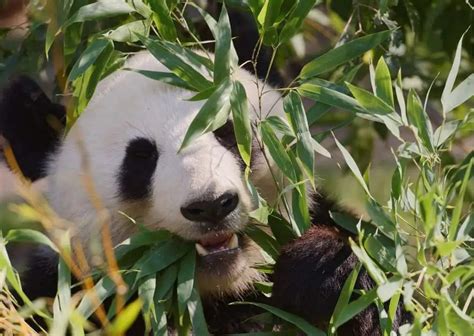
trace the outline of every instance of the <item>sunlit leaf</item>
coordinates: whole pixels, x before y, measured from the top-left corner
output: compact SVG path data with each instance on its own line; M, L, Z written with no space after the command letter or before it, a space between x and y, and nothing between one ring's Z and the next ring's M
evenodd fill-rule
M290 180L295 181L296 179L296 174L291 160L288 154L283 146L276 136L273 130L269 124L263 121L260 127L263 141L275 162L281 170Z
M179 261L177 291L178 309L180 316L180 318L184 315L188 300L191 298L192 292L194 285L195 268L196 256L196 250L193 248Z
M196 116L191 123L186 133L180 148L180 151L186 148L193 141L205 134L213 131L224 125L228 119L231 108L230 101L230 96L233 88L231 80L225 80L219 85L215 91L204 104Z
M391 77L389 69L383 57L381 57L378 62L375 71L376 94L378 98L382 99L385 103L393 109L394 102Z
M81 22L101 19L118 15L129 14L135 11L126 1L122 0L98 0L97 2L81 7L73 16L68 19L65 25L69 25L75 22Z
M305 65L301 71L299 77L303 79L307 79L327 72L353 59L374 48L386 40L390 37L391 31L386 30L381 32L368 35L353 40L336 48L332 49L323 55L318 57Z
M252 131L250 122L250 118L248 110L248 103L245 89L241 83L234 81L232 90L230 96L231 105L234 128L235 135L239 152L246 165L250 166L252 143Z
M458 73L461 61L462 45L464 37L467 31L464 32L459 41L456 50L455 56L452 64L451 69L446 80L445 86L442 93L441 100L443 108L443 115L450 111L450 105L452 105L452 102L448 102L450 96L453 90L454 86Z
M173 20L166 0L149 0L148 2L153 12L153 20L159 32L164 39L170 41L176 41L177 35Z
M408 97L408 104L407 109L408 119L412 125L416 127L419 138L420 137L423 144L426 148L432 151L434 150L432 141L433 135L432 126L427 114L424 110L420 99L414 90L410 90Z
M108 46L112 43L106 39L96 39L86 48L77 61L74 65L69 74L69 80L72 81L74 80L84 73L89 67L95 63L98 58L106 48Z
M294 132L297 138L297 149L298 157L301 161L303 165L304 171L311 183L314 187L314 154L313 139L312 139L302 102L300 98L296 92L292 91L284 98L283 104L285 112Z
M229 77L232 70L237 64L238 60L237 54L233 46L229 19L225 5L224 4L216 27L215 34L216 44L214 66L214 84L218 84Z

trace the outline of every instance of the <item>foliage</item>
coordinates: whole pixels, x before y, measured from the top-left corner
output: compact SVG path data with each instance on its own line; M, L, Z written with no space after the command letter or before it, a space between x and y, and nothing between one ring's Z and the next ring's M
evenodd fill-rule
M474 270L472 262L472 181L474 160L472 152L456 160L446 158L460 136L473 128L473 110L465 106L474 93L472 75L455 85L461 64L463 39L459 41L441 96L441 113L435 113L442 120L436 127L428 107L428 97L423 103L415 90L404 91L402 74L392 77L390 63L383 55L399 36L394 22L385 15L390 8L399 11L398 1L370 1L381 21L363 20L364 3L356 1L355 12L359 11L359 24L367 34L357 34L349 39L346 31L335 47L307 62L286 87L281 89L286 118L261 116L255 126L249 123L245 90L232 75L239 65L233 44L227 8L223 5L217 21L202 9L197 11L215 39L215 58L209 57L186 10L197 7L194 3L174 1L108 0L97 1L69 0L32 3L32 22L26 40L14 51L4 52L2 77L6 78L12 71L33 73L51 60L54 65L58 92L66 95L69 127L78 118L92 96L98 81L120 67L129 53L145 48L170 70L162 73L130 69L152 78L196 92L193 100L206 100L186 134L182 147L203 134L220 128L232 113L239 151L250 173L251 140L256 137L260 147L266 148L286 179L274 179L281 194L291 193L291 199L281 198L281 205L289 215L287 220L277 213L278 205L266 204L248 180L249 187L260 207L250 214L255 222L246 233L259 244L267 257L269 271L282 245L305 232L310 226L306 184L315 185L314 165L321 157L335 155L320 143L335 131L357 121L369 124L397 141L397 148L392 150L394 162L390 199L385 205L373 196L370 171L334 137L335 143L346 165L363 189L369 220L355 220L340 213L332 213L333 218L342 227L359 235L357 241L351 241L351 246L361 263L347 279L326 333L335 335L338 327L371 304L377 304L383 334L388 336L399 300L415 319L400 329L400 334L473 334L472 306ZM81 258L81 248L72 243L60 219L25 183L22 195L28 203L12 207L19 217L42 223L48 235L29 229L12 229L2 237L0 246L1 284L5 277L9 287L3 286L3 295L13 303L12 290L25 302L23 314L18 316L14 303L9 305L16 328L28 328L25 318L35 314L44 318L50 334L64 334L68 327L77 336L94 328L86 319L94 313L104 331L111 334L122 334L141 312L149 329L158 334L166 334L167 323L173 323L180 334L186 334L191 327L199 336L207 332L199 296L194 285L195 256L192 246L166 232L141 232L111 250L106 215L103 221L103 240L106 262L97 274L91 274ZM250 62L255 67L260 51L267 46L271 51L270 64L258 93L262 95L273 88L266 85L272 65L304 27L305 18L319 1L235 1L226 1L226 5L246 8L258 27L259 39ZM24 295L5 246L18 240L45 244L60 252L58 292L51 308L44 301L32 302ZM309 335L325 334L300 318L270 306L259 306ZM375 289L353 298L354 284L362 264L376 283ZM381 54L369 68L370 91L356 83L362 58ZM325 129L314 132L312 127L320 122L336 110L343 119ZM84 291L71 293L71 274L82 280ZM101 304L107 299L113 300L107 312ZM337 12L337 1L329 1L328 6ZM268 294L268 283L257 287ZM135 292L140 299L130 301ZM304 108L309 102L315 102L309 109Z

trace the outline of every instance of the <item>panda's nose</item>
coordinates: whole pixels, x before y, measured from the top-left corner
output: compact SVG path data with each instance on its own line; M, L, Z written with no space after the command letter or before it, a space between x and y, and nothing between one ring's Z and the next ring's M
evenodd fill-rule
M212 200L202 200L190 203L183 207L181 207L181 212L184 217L189 220L199 222L211 222L216 223L222 220L237 207L239 200L237 193L233 192L226 192L217 198Z

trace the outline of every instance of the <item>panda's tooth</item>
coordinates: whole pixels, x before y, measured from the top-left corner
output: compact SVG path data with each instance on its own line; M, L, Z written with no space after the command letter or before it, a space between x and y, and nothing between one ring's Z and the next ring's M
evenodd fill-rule
M231 249L238 248L239 244L238 246L238 238L236 234L233 234L228 244L228 248Z
M195 245L196 251L197 251L199 255L203 256L207 256L209 253L201 244L197 243Z

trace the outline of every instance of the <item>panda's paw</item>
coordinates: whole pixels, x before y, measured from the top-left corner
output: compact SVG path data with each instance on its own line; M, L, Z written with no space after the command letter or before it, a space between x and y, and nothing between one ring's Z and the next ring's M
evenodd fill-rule
M347 242L348 236L334 227L326 226L314 226L301 237L284 247L276 264L273 276L273 284L272 304L284 310L300 316L321 328L326 328L335 306L344 283L350 273L357 263L357 259ZM352 321L343 326L342 334L361 335L375 335L379 334L377 312L375 307L369 307ZM372 282L365 271L361 271L355 287L367 289L373 287Z

